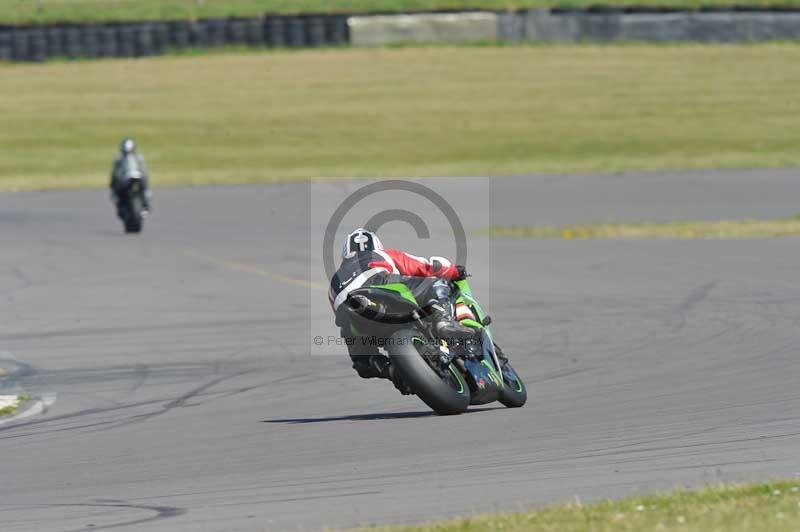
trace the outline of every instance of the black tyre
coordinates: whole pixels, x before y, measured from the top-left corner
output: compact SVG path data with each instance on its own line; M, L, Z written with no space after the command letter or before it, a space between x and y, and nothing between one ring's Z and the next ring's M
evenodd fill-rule
M129 25L122 25L118 27L117 56L124 57L132 57L136 55L135 35L133 26Z
M415 340L416 334L410 330L401 330L391 336L388 346L388 353L393 365L398 369L412 392L438 414L443 415L450 415L463 413L468 408L470 400L470 392L463 376L451 365L445 375L438 374L422 357L415 346Z
M200 21L191 23L190 37L191 45L195 47L205 47L209 45L209 37L206 25Z
M168 47L179 49L184 49L190 46L191 42L192 28L192 23L185 21L177 21L169 23L169 40Z
M265 20L266 41L269 46L274 47L278 47L285 46L287 41L286 28L286 18L278 15L267 16Z
M125 233L141 233L141 222L137 223L134 219L128 219L125 224Z
M208 43L209 46L222 46L227 44L227 35L226 37L228 21L225 19L207 19L202 22L206 28Z
M102 57L113 57L117 55L117 31L115 26L108 26L98 29L98 55Z
M233 20L229 20L227 26L227 44L234 44L238 45L247 43L247 23L245 20L235 19Z
M84 55L82 43L82 33L80 28L76 27L71 27L64 30L64 50L68 58L74 59Z
M100 56L100 48L99 43L100 39L99 35L99 31L96 27L88 26L83 28L82 32L82 55L86 57L93 58Z
M512 408L517 408L523 406L527 400L527 391L525 385L510 363L506 363L503 367L502 375L504 382L504 386L503 390L500 394L498 401L507 407Z
M155 23L152 28L153 50L154 54L163 54L169 46L170 36L168 24L163 23Z
M65 55L63 43L64 37L63 29L59 27L50 27L45 30L46 48L46 53L47 57L60 57Z
M152 24L140 24L134 27L134 37L135 53L137 57L145 57L154 55Z
M11 59L11 36L10 32L0 30L0 61L7 61Z
M254 19L246 21L246 38L248 46L262 46L265 44L264 35L264 21L261 19Z
M139 233L142 228L142 215L141 217L142 208L141 201L137 196L130 201L129 209L124 220L125 229L126 233Z
M291 47L304 47L307 43L305 18L298 16L292 16L287 18L286 34L288 42L287 44Z
M306 19L307 26L308 44L315 47L328 45L326 31L326 21L324 17L320 16L311 16Z
M27 32L22 30L16 30L11 33L12 37L11 44L11 59L15 61L30 61L29 50L29 44Z
M29 52L31 60L39 62L46 60L46 39L45 32L41 30L31 30L29 33Z
M328 44L333 45L344 45L349 43L349 30L347 22L347 16L343 15L326 15L328 39Z
M142 226L142 222L141 215L137 213L131 212L124 221L125 233L137 233L141 232Z

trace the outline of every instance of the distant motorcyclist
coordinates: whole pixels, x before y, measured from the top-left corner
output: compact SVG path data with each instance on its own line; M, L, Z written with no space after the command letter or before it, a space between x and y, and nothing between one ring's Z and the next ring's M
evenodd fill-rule
M149 186L149 175L144 159L137 149L136 143L130 138L125 138L120 145L120 153L113 163L110 182L111 196L117 207L118 216L121 216L121 200L130 179L139 179L142 186L142 205L146 213L150 211L151 192Z
M467 275L464 267L454 265L447 259L440 257L423 258L393 249L385 249L376 234L363 228L358 228L348 235L342 251L342 263L331 280L329 297L334 313L345 302L351 291L362 287L400 282L408 287L417 301L430 312L430 318L437 336L444 339L469 338L474 335L474 329L463 326L454 319L451 281L462 279ZM397 386L401 388L394 376L389 358L380 354L374 342L352 341L355 336L348 323L343 323L337 318L342 337L351 339L347 344L353 367L362 378L385 378L393 380Z

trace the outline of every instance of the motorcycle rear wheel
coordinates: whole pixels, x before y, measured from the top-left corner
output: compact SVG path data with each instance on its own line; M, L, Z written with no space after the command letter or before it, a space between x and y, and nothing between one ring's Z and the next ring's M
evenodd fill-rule
M399 330L392 335L387 346L387 350L392 363L401 374L404 380L413 393L438 414L443 415L451 415L463 413L467 410L470 402L470 393L469 388L464 378L452 364L448 366L447 373L443 376L436 372L420 354L415 345L422 339L413 330Z
M124 221L125 229L126 233L138 233L142 230L141 201L137 198L132 198L129 203L127 215Z

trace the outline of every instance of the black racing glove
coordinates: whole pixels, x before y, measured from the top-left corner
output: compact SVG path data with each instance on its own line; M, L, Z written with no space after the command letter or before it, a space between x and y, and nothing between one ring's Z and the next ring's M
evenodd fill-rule
M456 265L456 268L458 272L458 276L455 280L463 280L470 276L465 267L461 265Z

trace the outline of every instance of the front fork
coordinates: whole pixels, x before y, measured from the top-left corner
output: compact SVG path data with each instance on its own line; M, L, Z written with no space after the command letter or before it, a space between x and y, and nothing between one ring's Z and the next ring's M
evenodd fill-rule
M498 379L498 383L501 388L504 386L504 382L502 368L494 346L494 343L490 333L487 327L483 327L481 330L481 340L484 359L490 359L494 365Z

